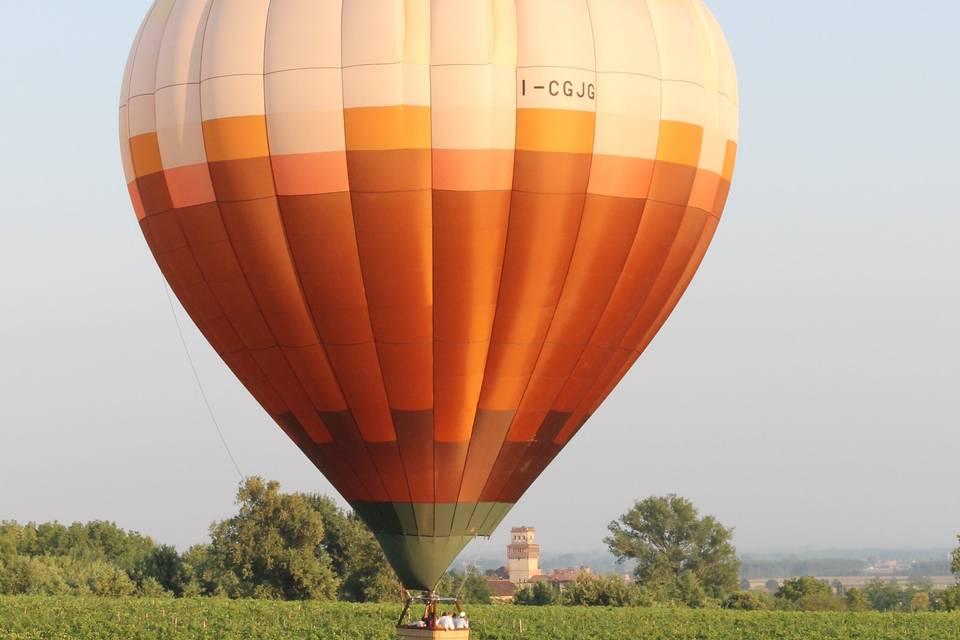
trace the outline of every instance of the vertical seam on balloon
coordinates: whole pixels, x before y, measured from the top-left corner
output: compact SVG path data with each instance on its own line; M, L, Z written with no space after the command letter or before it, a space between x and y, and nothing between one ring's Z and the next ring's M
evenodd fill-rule
M438 530L437 522L438 512L437 506L439 493L439 482L437 448L437 386L436 349L436 262L434 196L433 111L433 90L432 86L433 74L433 0L427 3L428 17L428 55L427 64L429 93L430 139L430 167L431 183L430 196L431 238L431 293L430 297L431 305L431 371L432 393L432 418L433 436L432 440L433 454L432 458L433 480L433 501L434 505L433 514L433 532L435 537Z
M630 253L640 237L640 232L650 199L649 195L653 183L657 160L656 155L662 138L663 128L663 69L662 58L657 37L657 31L653 14L648 3L644 1L643 5L650 20L650 29L654 40L659 70L659 98L660 106L658 114L658 130L657 141L654 151L653 168L646 192L648 197L644 201L636 234L624 264L624 268L629 261ZM604 310L585 344L582 352L557 397L563 390L581 365L588 350L593 342L599 328L607 314L610 302L613 298L624 277L623 269L618 277ZM593 381L588 389L574 405L572 413L564 427L572 420L576 420L576 413L581 405L581 401L593 386ZM564 446L570 442L569 438Z
M576 255L576 251L583 225L583 218L585 213L596 148L597 106L595 101L594 106L594 115L593 136L586 180L577 231L573 244L564 277L553 312L529 378L525 386L517 407L517 412L511 422L494 464L496 466L504 450L510 431L519 418L524 399L526 398L544 351L559 308L569 275ZM596 36L589 4L589 0L584 0L584 5L586 9L593 47L594 57L593 73L599 101L599 75L597 71L598 61L596 42ZM512 470L499 489L500 495L507 489L519 470L518 466ZM534 433L532 439L526 442L522 453L525 457L537 440L542 423ZM491 498L494 502L498 498L506 500L505 496L499 495ZM485 492L490 483L490 477L483 491Z
M357 250L357 257L361 281L364 291L364 297L367 307L367 312L379 374L384 396L387 402L387 411L394 433L394 439L392 443L403 471L403 480L407 487L407 491L412 509L413 501L413 496L403 456L400 450L396 424L393 419L393 412L386 389L386 385L377 342L370 313L370 305L366 295L366 281L360 249L359 233L353 203L353 193L350 187L349 154L346 137L344 57L345 10L346 0L341 0L340 31L340 66L341 88L341 115L344 125L344 144L345 160L347 164L347 191L350 201L351 213ZM401 523L401 534L408 535L402 529L402 519L399 519L399 512L393 502L390 492L385 485L386 497ZM368 443L363 439L361 432L361 440L366 448ZM416 517L412 518L416 527ZM377 475L380 475L377 468Z
M260 314L264 318L264 323L277 348L283 353L282 349L272 329L266 321L263 311L250 283L249 279L243 269L225 221L219 201L214 201L229 245L242 277L247 286ZM209 7L204 24L201 39L199 69L198 95L201 123L203 122L203 68L202 64L210 20L217 0L210 0ZM292 415L294 411L285 401L270 378L254 358L254 362L264 375L264 379L277 395ZM209 155L207 151L206 137L201 133L201 140L204 150L205 162L208 172L210 172ZM357 489L367 490L363 483L358 477ZM312 441L309 435L305 433L307 439ZM210 175L212 184L212 171ZM301 386L301 391L305 392Z
M283 210L278 191L272 152L270 144L270 133L267 103L267 91L266 56L269 40L270 19L274 0L267 0L267 9L264 29L263 56L264 63L262 79L264 112L264 123L266 135L267 153L278 216L279 225L283 234L284 244L292 273L296 282L303 309L308 318L318 345L323 351L332 375L344 404L349 412L354 415L346 399L342 386L333 368L327 347L322 338L307 299L296 261L293 255L284 219ZM372 467L376 468L369 450L364 442L366 453ZM342 446L330 431L331 437L339 450ZM310 399L319 418L323 421L319 414L320 410ZM291 365L291 372L295 378L299 377ZM354 425L359 434L359 427L354 416ZM382 478L377 473L377 479L383 484ZM284 358L290 362L285 353Z
M514 156L512 172L510 204L507 214L507 225L504 237L504 249L501 261L501 270L497 293L494 318L491 324L491 331L479 394L475 411L473 427L464 464L464 468L458 493L457 504L461 503L466 474L475 444L476 429L484 387L486 386L488 369L490 364L490 357L495 343L494 338L497 324L496 320L500 310L500 298L502 293L505 269L510 232L510 221L512 217L515 194L516 164L517 157L518 131L519 92L516 88L519 74L519 56L520 26L519 7L514 0L516 31L516 57L514 61L515 75L514 89L515 93L515 136L513 148ZM465 525L468 529L479 507L482 491L477 495L471 515Z

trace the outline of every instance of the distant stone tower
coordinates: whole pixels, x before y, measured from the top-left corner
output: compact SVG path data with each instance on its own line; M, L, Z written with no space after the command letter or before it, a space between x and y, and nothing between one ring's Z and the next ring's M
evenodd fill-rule
M536 532L534 527L520 527L511 529L511 544L507 547L509 580L515 584L528 583L533 577L541 575L539 566L540 548L536 541Z

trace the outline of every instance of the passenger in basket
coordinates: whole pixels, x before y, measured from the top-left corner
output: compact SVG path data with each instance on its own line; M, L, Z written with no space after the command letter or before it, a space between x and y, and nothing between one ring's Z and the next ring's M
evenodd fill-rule
M459 616L455 618L454 622L456 630L469 630L469 622L465 612L460 612Z
M437 627L442 630L451 631L455 630L455 624L452 615L448 612L444 612L442 616L438 619L437 623Z

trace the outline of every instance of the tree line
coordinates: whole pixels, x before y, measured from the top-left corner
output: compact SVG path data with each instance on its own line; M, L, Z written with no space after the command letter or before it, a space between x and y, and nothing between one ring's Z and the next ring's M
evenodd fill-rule
M0 595L68 595L168 597L208 597L367 602L397 602L402 597L399 582L371 532L355 514L343 510L328 496L281 492L278 483L251 477L238 488L236 516L210 525L210 541L182 552L106 522L69 525L0 523ZM893 582L875 581L863 589L846 589L808 577L770 583L766 592L748 591L740 581L741 565L732 542L733 532L711 516L701 516L690 501L674 495L640 501L610 526L606 544L618 561L635 565L631 582L619 576L584 576L565 586L542 582L520 588L513 601L519 605L626 606L666 606L739 609L923 611L960 610L960 586L940 591L918 579L905 589ZM492 594L484 576L474 567L461 573L449 572L438 587L439 593L460 595L466 603L489 604ZM952 559L952 570L960 575L960 547Z
M960 611L960 585L936 591L930 582L918 577L905 587L894 581L875 580L862 589L845 590L841 583L831 584L810 576L788 579L782 585L774 579L768 582L766 591L749 591L749 580L738 581L741 566L732 543L733 531L710 516L701 517L691 501L672 495L663 497L652 497L638 503L618 520L609 525L610 535L605 541L618 561L636 561L632 584L615 577L580 576L573 584L561 585L542 582L525 586L515 595L514 602L520 605L665 606L746 610L830 611ZM951 570L960 576L960 551L959 547L953 554Z

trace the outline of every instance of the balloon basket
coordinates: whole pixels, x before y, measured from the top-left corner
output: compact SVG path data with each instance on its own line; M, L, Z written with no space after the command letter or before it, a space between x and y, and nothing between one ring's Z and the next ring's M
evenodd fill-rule
M459 630L451 631L407 628L397 628L398 640L409 640L438 639L440 638L448 640L470 640L470 630Z
M448 640L470 640L470 629L447 630L430 628L439 617L442 611L449 612L457 617L464 613L459 597L455 598L442 598L433 593L425 593L416 597L406 594L406 603L398 621L397 632L398 640L417 640L441 638ZM411 608L418 604L423 605L424 609L422 617L418 618L414 616L415 623L409 624L408 614L412 613ZM452 605L452 609L440 608L443 604ZM428 621L430 626L425 626Z

